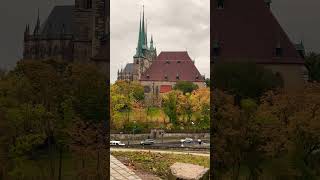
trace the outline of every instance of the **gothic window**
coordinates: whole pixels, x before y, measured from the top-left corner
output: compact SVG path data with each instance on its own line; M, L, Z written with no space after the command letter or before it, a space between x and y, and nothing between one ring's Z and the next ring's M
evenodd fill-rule
M213 53L215 57L221 56L220 55L220 45L218 41L216 40L214 40L213 45Z
M91 9L92 7L92 0L87 0L86 3L86 7L85 5L86 9Z
M224 0L217 0L217 9L223 9L224 7Z

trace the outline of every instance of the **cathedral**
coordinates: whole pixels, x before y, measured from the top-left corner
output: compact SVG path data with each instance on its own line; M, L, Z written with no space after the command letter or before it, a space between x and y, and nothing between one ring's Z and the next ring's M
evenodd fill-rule
M24 34L24 43L23 60L54 59L70 62L76 62L93 63L97 65L103 73L108 73L108 61L109 57L107 54L108 49L106 43L108 35L108 15L107 15L109 3L104 0L75 0L75 5L65 6L56 6L51 12L47 19L42 24L38 13L36 24L33 30L27 24Z
M186 51L164 51L157 55L157 51L153 39L152 35L150 39L150 43L148 43L148 37L147 28L145 24L144 12L141 20L141 17L140 19L137 48L136 47L136 52L133 57L133 62L126 64L125 68L118 70L118 80L133 81L139 81L143 85L145 94L149 100L155 97L157 98L160 94L168 92L172 90L174 85L179 81L186 81L191 82L195 84L199 87L205 87L205 77L200 74L194 63L194 62Z

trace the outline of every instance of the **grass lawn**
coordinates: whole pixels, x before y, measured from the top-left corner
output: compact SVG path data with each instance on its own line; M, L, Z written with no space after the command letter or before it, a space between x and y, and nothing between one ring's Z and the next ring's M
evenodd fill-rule
M170 171L170 166L176 162L189 163L203 166L209 168L210 162L210 157L208 157L189 155L167 154L143 152L112 152L113 157L114 156L121 161L127 164L133 165L137 170L146 172L151 173L158 176L159 177L163 178L167 178L168 175Z

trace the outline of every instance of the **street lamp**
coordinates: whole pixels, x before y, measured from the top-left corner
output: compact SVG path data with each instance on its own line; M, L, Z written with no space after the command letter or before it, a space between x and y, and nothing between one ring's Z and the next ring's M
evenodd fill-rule
M134 121L133 130L132 129L133 135L132 139L133 137L133 141L134 141L134 137L136 128L136 121Z

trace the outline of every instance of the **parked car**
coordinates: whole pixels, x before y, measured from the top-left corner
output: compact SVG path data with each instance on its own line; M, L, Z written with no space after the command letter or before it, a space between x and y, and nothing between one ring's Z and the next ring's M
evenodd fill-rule
M186 139L181 139L180 142L183 143L192 143L193 141L193 139L189 138L184 138Z
M146 139L142 141L139 143L142 145L150 145L154 144L154 139Z
M110 145L113 146L125 146L125 144L120 141L110 141Z

